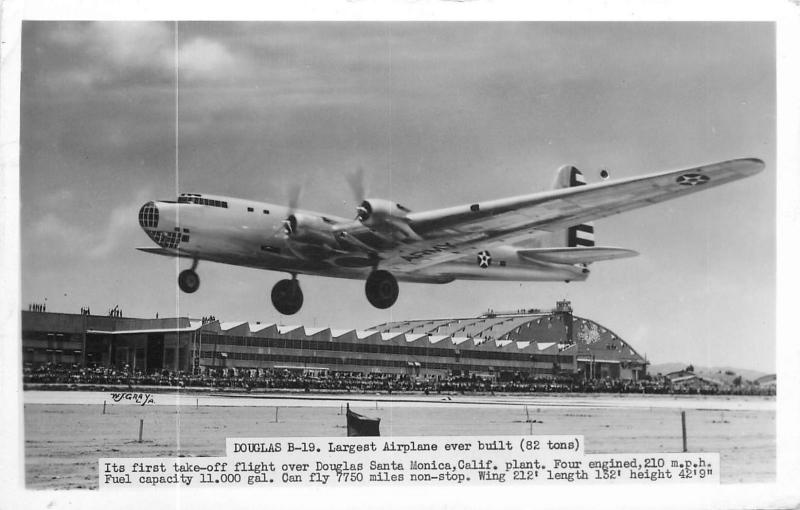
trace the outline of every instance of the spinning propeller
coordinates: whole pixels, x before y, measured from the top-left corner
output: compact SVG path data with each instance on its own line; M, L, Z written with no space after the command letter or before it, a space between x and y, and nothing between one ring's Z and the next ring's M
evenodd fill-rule
M300 201L303 185L296 182L290 185L287 189L288 201L287 213L286 217L274 230L271 237L273 238L282 233L284 237L288 237L296 231L297 221L294 214Z
M293 183L289 189L289 199L288 204L287 217L282 224L284 232L288 237L296 231L297 225L297 220L294 213L298 206L302 189L302 185L298 183Z
M346 175L346 179L351 189L355 202L360 205L356 208L356 215L355 219L362 222L369 218L372 213L372 208L370 203L365 200L366 196L366 189L364 181L364 171L363 167L359 165L353 173Z

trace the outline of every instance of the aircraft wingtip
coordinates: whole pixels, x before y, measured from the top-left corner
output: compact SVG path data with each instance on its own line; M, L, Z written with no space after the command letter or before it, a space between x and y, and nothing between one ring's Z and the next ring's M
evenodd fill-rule
M765 167L765 163L762 159L753 157L749 157L747 158L742 158L741 161L749 163L753 172L756 173L762 171Z

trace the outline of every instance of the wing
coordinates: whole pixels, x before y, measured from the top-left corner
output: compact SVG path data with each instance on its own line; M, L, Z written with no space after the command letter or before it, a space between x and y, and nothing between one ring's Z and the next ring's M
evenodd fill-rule
M644 176L562 189L423 212L408 214L406 221L411 229L419 236L419 240L403 243L389 249L380 250L383 267L399 271L413 270L462 257L467 250L520 242L539 232L549 232L683 196L738 180L757 173L765 167L762 160L751 158L744 158ZM355 230L347 233L358 238L359 232Z

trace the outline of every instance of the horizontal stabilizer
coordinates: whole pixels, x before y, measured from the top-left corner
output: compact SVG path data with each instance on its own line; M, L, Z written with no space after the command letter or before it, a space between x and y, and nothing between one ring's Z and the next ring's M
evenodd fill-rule
M638 256L638 252L627 249L612 247L593 246L591 247L565 247L522 249L517 250L517 254L522 258L534 262L541 262L565 264L588 264L593 262Z

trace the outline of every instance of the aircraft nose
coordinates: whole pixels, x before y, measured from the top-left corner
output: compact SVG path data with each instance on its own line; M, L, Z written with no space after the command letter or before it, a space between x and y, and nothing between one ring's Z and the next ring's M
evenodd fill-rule
M138 217L140 225L143 229L155 229L158 227L159 219L159 212L158 208L153 201L149 201L140 208Z

